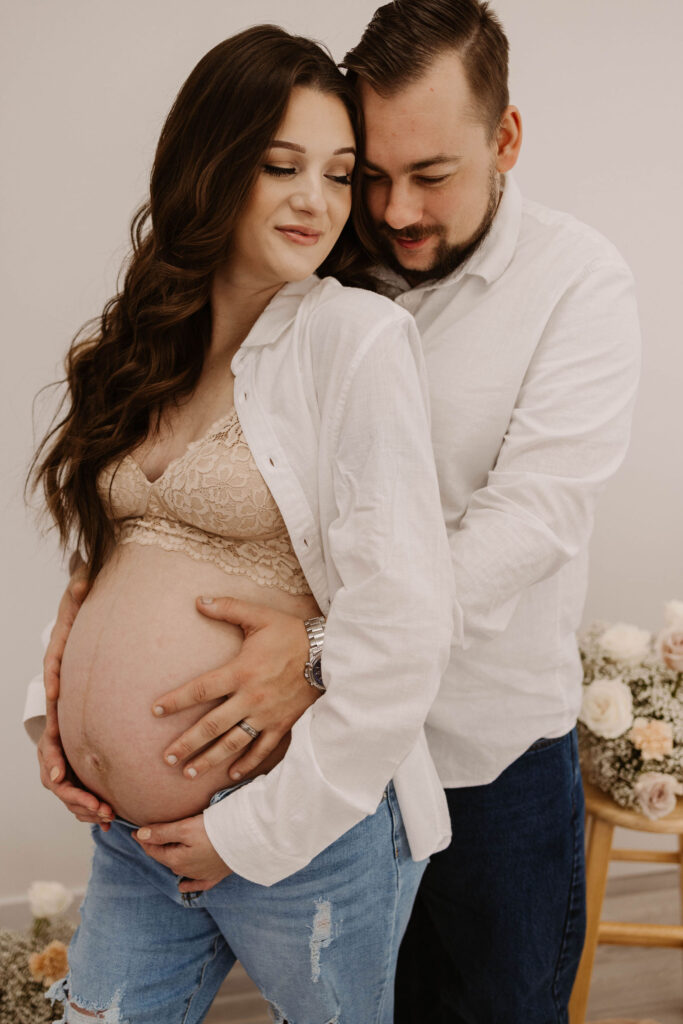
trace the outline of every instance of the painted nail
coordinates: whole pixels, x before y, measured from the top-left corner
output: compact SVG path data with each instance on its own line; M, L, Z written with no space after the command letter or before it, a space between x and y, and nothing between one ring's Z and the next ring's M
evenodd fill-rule
M50 779L54 782L59 777L60 771L58 767L54 766L50 772Z
M151 838L151 830L148 828L142 828L137 831L137 837L141 840L145 841Z
M235 771L230 773L232 778L236 780L238 780L242 777L240 772L239 771Z
M188 767L186 770L186 775L190 777L191 778L195 778L197 775L197 769L193 767Z
M207 605L214 603L214 598L211 596L201 596L200 599L200 603Z
M155 705L152 710L155 716L160 717L165 714L165 710L163 706L159 705Z
M169 765L174 765L176 764L178 760L177 756L173 754L170 754L166 756L166 760Z

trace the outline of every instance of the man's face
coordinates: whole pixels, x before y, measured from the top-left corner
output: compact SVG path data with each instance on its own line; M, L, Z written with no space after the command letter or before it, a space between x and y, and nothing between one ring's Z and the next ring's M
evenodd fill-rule
M459 56L451 52L438 57L423 77L390 97L382 97L364 82L361 91L367 129L365 184L367 206L377 231L377 240L387 263L405 276L413 285L427 279L447 276L471 255L488 231L500 198L497 137L491 138L475 107Z

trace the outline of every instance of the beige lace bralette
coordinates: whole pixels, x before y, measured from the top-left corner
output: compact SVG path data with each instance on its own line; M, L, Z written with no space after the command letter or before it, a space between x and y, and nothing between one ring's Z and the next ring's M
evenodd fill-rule
M282 516L252 456L243 434L236 412L233 408L230 413L218 420L204 437L189 444L183 454L172 460L156 481L151 482L130 453L101 472L98 481L98 491L114 523L118 543L157 545L169 551L180 551L197 560L213 562L227 573L244 575L258 584L277 588L295 595L307 595L311 593L294 551Z

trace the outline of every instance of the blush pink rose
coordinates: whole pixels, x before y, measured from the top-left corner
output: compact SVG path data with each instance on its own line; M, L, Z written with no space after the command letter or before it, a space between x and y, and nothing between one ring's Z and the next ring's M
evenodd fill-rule
M673 752L673 730L670 723L655 719L647 719L643 717L636 717L628 738L641 753L645 760L663 760L665 756Z
M668 626L676 626L683 629L683 601L677 600L670 600L665 606L665 624Z
M657 772L647 772L640 776L634 787L642 813L651 820L659 819L671 813L676 807L676 797L683 794L683 786L672 776Z
M658 655L668 668L675 672L683 672L683 625L673 625L665 628L658 634L656 645Z

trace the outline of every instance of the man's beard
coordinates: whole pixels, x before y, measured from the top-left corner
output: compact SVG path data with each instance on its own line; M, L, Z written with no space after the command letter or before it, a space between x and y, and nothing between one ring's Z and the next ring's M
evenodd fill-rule
M383 263L405 278L413 287L430 280L439 280L450 275L470 258L481 245L489 232L497 211L501 194L500 177L494 165L489 175L489 197L486 211L479 226L468 241L450 246L445 239L446 230L442 225L435 228L423 228L416 225L396 230L383 222L378 227L378 242ZM390 239L399 237L417 241L434 235L440 238L431 266L424 270L406 269L397 258Z

